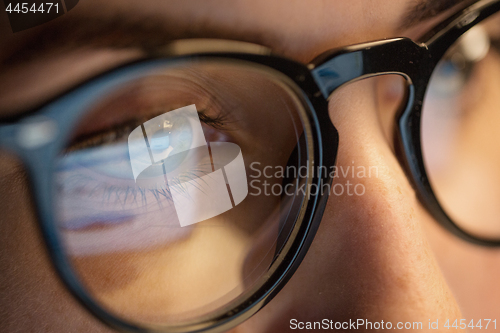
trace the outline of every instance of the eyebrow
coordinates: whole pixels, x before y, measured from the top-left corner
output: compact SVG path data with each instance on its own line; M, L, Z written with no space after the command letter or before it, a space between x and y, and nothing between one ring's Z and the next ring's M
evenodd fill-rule
M193 20L179 24L172 24L169 19L160 13L149 14L141 13L122 14L106 13L100 16L87 12L74 15L70 18L62 17L46 24L34 31L6 54L0 56L0 67L16 65L38 58L42 55L51 52L63 53L85 47L115 49L122 49L133 48L142 50L148 53L153 53L171 41L178 39L201 38L220 38L244 41L271 47L271 36L257 33L242 33L235 30L222 31L215 25L205 21L197 22Z
M26 62L53 51L60 53L84 47L122 49L127 48L137 48L145 50L154 49L165 44L174 38L190 38L190 32L186 29L180 37L175 35L175 29L165 24L159 15L149 17L145 15L139 20L124 14L118 15L109 14L107 17L81 14L70 18L62 17L59 22L52 21L42 27L38 27L17 46L10 51L8 55L4 55L3 65L13 65Z
M118 49L131 48L137 48L148 52L152 52L172 40L184 38L222 38L240 40L271 47L264 34L244 34L236 35L234 31L223 32L205 22L198 23L192 22L181 27L170 24L162 14L141 15L111 14L99 16L92 14L84 13L70 17L62 17L46 24L33 32L7 54L0 57L1 67L16 65L29 61L51 51L61 52L74 50L85 46L97 48L114 48ZM436 16L459 4L464 7L479 0L415 0L409 7L401 22L400 28L404 29Z
M480 0L419 0L408 8L406 15L404 15L400 24L400 29L404 30L409 28L421 22L431 18L435 17L452 8L457 7L461 9L469 5L479 1Z

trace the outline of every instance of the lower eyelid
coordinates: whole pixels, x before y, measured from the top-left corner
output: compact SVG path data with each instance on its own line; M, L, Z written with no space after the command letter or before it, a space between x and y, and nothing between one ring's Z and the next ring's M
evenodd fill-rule
M166 106L155 111L149 111L148 117L144 117L123 121L122 125L115 126L109 129L101 129L101 132L91 135L86 135L81 131L77 131L81 138L76 138L65 151L66 153L77 150L126 140L131 131L148 120L154 118L159 115L164 114L170 111L178 109L170 106ZM221 141L228 141L227 135L222 135L223 131L231 130L227 127L229 122L227 113L223 113L210 105L205 109L198 109L198 114L207 138L221 138ZM187 105L183 105L178 108L180 108ZM208 141L214 141L213 139Z
M186 227L182 228L178 227L170 226L166 223L166 218L165 214L150 213L137 216L111 226L101 225L91 225L73 229L67 228L61 228L61 232L69 251L72 255L79 256L97 255L122 251L138 250L160 245L167 245L188 239L192 233L193 228Z
M147 188L137 184L131 176L132 172L129 162L129 157L127 153L119 154L120 150L113 155L106 152L109 147L100 152L88 152L82 151L69 153L60 160L57 176L58 197L63 198L59 205L59 210L62 215L61 223L64 228L73 229L85 229L97 225L113 225L141 215L170 207L172 221L168 223L178 224L173 207L173 200L166 183L162 186L154 188ZM184 181L196 178L202 171L189 169L171 179L175 183L177 179ZM165 177L161 176L160 182L166 182ZM210 169L208 164L201 168ZM85 216L87 220L82 220L80 216Z
M167 189L148 189L102 180L96 180L88 173L84 176L79 174L73 175L67 175L67 179L61 179L58 188L60 200L58 209L60 213L62 227L69 229L83 229L95 225L113 225L135 219L143 215L152 213L158 210L163 210L172 205L172 198ZM171 208L172 217L176 216Z
M89 116L83 119L73 137L81 137L89 133L98 133L105 132L110 128L118 127L128 123L135 122L142 123L159 114L188 105L195 104L199 111L211 109L213 111L220 110L220 108L212 102L214 98L211 92L192 80L186 79L182 79L179 85L167 82L171 76L162 76L160 75L138 80L128 84L113 93L111 93L96 105L93 109L88 111ZM211 111L209 116L214 116L220 113ZM180 80L179 78L173 76L172 80Z

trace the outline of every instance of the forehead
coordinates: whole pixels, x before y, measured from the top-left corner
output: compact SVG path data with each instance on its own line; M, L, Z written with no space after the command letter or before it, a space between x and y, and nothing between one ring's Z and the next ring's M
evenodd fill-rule
M337 0L214 0L210 1L162 0L133 1L127 0L86 0L80 2L73 10L59 18L43 25L13 34L4 15L0 25L0 52L0 82L0 113L32 107L35 102L39 102L71 85L114 66L140 56L139 50L155 48L173 39L198 37L236 39L261 44L272 48L276 53L305 62L330 48L404 34L401 30L402 23L412 9L419 6L422 12L447 7L462 1L436 0Z
M117 0L88 0L80 2L73 11L47 24L19 33L12 34L7 24L0 25L0 29L5 30L6 39L0 41L6 48L41 32L51 32L44 41L55 35L53 30L60 30L59 34L71 34L75 37L83 37L82 34L97 34L109 35L114 30L126 29L132 39L137 33L151 32L147 37L157 43L166 38L203 37L212 37L244 40L279 48L286 52L288 46L295 49L292 45L300 41L307 44L300 49L317 44L324 44L325 40L338 43L363 41L384 31L388 33L398 26L402 16L415 0L293 0L241 0L237 1L227 0L200 1L170 0L165 1L149 0L141 1ZM152 33L155 29L158 33L157 37ZM114 35L118 40L124 36Z

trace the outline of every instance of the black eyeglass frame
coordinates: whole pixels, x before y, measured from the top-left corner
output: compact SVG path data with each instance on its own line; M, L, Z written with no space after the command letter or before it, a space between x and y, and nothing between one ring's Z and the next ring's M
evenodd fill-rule
M398 157L414 187L420 200L438 222L447 230L465 241L484 246L500 246L500 240L479 237L468 233L457 225L441 206L433 190L427 174L423 158L421 142L421 122L423 102L429 81L434 70L448 49L468 30L500 10L500 0L482 0L458 12L436 26L422 37L420 43L416 43L406 37L360 44L337 50L328 51L313 60L314 68L312 72L316 79L325 98L329 97L335 90L341 86L364 78L387 74L395 74L403 76L406 80L408 87L406 102L401 110L396 116L397 123L395 137L395 145ZM344 74L339 76L337 68Z
M500 0L483 0L463 9L435 27L417 43L407 38L397 38L360 44L325 52L308 65L270 54L261 47L244 47L244 53L225 47L208 50L199 49L195 42L186 42L194 48L190 51L170 49L169 58L163 53L107 72L63 94L62 98L105 76L122 71L136 65L167 58L172 60L191 59L223 59L249 62L267 67L286 76L306 109L312 131L312 145L315 165L329 167L334 166L338 148L338 134L329 117L327 100L334 91L344 85L364 78L388 74L396 74L404 77L409 85L405 108L397 115L396 146L402 157L401 162L424 205L444 228L466 241L485 246L500 246L500 240L484 239L469 234L456 225L441 207L433 191L426 173L422 153L420 128L422 105L429 80L434 69L447 50L459 37L473 26L500 10ZM16 138L26 120L43 115L47 107L58 101L60 96L40 108L13 118L3 119L0 125L0 147L14 152L25 163L32 185L35 205L41 229L55 267L64 282L75 296L102 321L115 328L126 331L143 332L165 331L163 327L147 327L124 321L107 312L91 299L70 268L56 233L52 208L51 157L55 157L61 148L61 142L55 142L38 149L27 149L19 145ZM196 324L167 328L171 332L222 332L246 320L271 300L290 278L304 257L319 226L328 196L323 193L312 197L307 204L303 218L297 222L286 245L287 249L278 255L275 272L252 296L232 311ZM312 184L331 184L332 179L326 174L317 173L312 179ZM65 137L61 132L60 139Z
M124 79L131 80L139 73L147 73L149 68L161 68L166 65L185 62L220 61L253 65L260 68L267 68L270 74L292 91L302 107L305 114L304 124L308 149L307 156L308 170L319 170L308 174L308 183L315 188L331 183L331 178L323 170L330 170L335 164L338 146L338 133L329 119L327 102L321 95L308 68L300 63L271 55L267 48L246 43L223 41L188 41L173 42L156 55L111 70L89 80L57 97L41 107L17 117L3 120L0 124L0 147L19 157L24 164L31 184L33 200L42 233L55 268L64 283L82 304L106 324L121 331L143 332L224 332L248 318L265 305L283 286L297 268L313 239L320 222L328 197L328 192L310 195L310 187L306 189L305 197L311 197L302 208L279 252L275 256L269 270L270 277L257 286L251 296L241 302L231 310L207 316L196 322L189 322L173 326L150 325L126 321L109 312L91 297L73 269L70 261L66 254L57 228L53 202L55 161L60 153L64 150L74 128L93 102L119 86ZM27 147L18 139L27 126L36 125L48 120L55 122L58 131L50 142L36 147ZM85 96L92 96L87 102Z

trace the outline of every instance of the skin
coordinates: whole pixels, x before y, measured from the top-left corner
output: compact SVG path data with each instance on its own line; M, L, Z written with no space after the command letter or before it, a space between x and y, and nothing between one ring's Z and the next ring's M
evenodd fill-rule
M415 322L440 321L460 319L500 318L500 288L497 283L500 272L500 250L475 246L461 241L441 228L419 202L394 153L392 134L395 100L400 96L391 89L391 81L381 84L380 80L366 80L342 88L329 101L330 117L341 137L337 166L377 166L378 177L353 179L348 175L334 181L361 183L367 188L364 196L331 196L320 227L309 251L298 270L281 292L260 312L231 332L288 332L291 318L301 321L323 320L346 321L364 318L372 321ZM74 15L91 11L98 6L105 12L111 10L127 15L160 12L166 25L173 27L173 37L186 31L195 36L232 38L261 43L290 58L306 62L327 49L365 41L404 35L414 37L428 25L426 21L411 30L399 30L401 20L411 1L373 0L328 0L315 2L278 0L190 2L180 1L154 2L108 1L104 4L89 0L82 2L62 19L68 20ZM53 271L37 228L26 180L18 164L5 154L0 159L0 200L3 204L0 231L1 296L0 317L6 331L83 332L109 332L108 328L90 314L69 294ZM139 55L135 50L112 50L102 47L93 48L82 46L79 50L67 52L63 48L0 71L0 83L5 82L0 90L1 115L12 115L45 99L72 84ZM0 36L8 35L0 44L0 55L25 38L29 38L32 30L13 35L2 17Z

